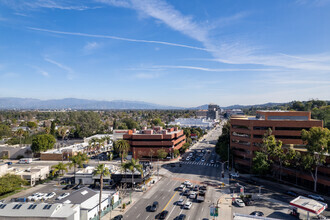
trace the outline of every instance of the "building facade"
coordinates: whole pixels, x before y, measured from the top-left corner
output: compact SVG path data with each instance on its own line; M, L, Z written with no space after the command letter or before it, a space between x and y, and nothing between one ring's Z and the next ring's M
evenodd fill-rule
M130 145L131 149L132 155L135 159L140 158L146 158L153 157L157 156L157 151L161 149L165 150L172 158L173 156L174 150L181 148L186 141L186 137L183 132L183 130L179 130L176 126L175 128L164 129L161 127L156 127L153 129L148 129L144 128L143 130L133 132L131 129L128 133L123 135L123 139L128 141Z
M303 129L308 130L312 127L323 127L323 122L320 120L315 120L311 119L311 112L289 111L257 111L257 115L255 116L233 115L230 120L231 127L230 130L230 147L233 155L233 159L236 169L244 171L250 172L252 167L252 161L256 151L260 150L260 147L263 141L264 134L270 129L277 140L281 140L283 144L283 147L289 148L290 147L303 153L305 151L304 144L301 138L301 132ZM297 174L297 170L291 170L288 168L283 168L284 175L293 176L300 179L299 181L303 184L309 184L313 182L312 177L308 174L301 173ZM326 167L320 167L319 183L326 187L330 185L330 180L326 177L330 175L330 169ZM324 178L322 178L322 174L324 174ZM329 161L329 156L326 161Z
M208 105L207 118L213 120L218 120L220 117L220 107L218 105L212 104L210 104Z

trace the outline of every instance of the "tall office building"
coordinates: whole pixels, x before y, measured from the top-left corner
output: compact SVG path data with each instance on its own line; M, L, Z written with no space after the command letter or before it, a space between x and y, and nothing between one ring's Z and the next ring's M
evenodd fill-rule
M218 105L214 104L209 104L207 114L207 118L209 119L216 120L220 118L220 107Z

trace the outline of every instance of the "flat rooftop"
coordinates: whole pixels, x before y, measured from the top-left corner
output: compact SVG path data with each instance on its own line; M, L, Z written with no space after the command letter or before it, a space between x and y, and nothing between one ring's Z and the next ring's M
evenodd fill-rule
M295 200L290 201L290 205L302 209L306 211L311 212L318 215L319 214L323 212L327 207L328 205L325 203L317 201L313 199L308 198L303 196L300 196L294 199Z

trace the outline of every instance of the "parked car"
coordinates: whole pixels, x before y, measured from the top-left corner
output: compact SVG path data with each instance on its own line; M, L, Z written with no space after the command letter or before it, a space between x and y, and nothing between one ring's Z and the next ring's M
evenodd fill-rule
M47 199L49 199L53 198L56 194L55 192L52 192L47 194L44 196L45 201Z
M189 201L185 203L184 206L185 209L190 209L192 205L192 202L189 202Z
M205 200L204 196L198 195L196 201L200 203L200 202L204 202Z
M114 217L113 220L122 220L123 219L123 215L118 215Z
M185 185L190 184L191 184L190 181L186 180L186 182L185 180L183 184Z
M238 178L239 176L239 174L237 173L231 173L230 176L232 178Z
M150 208L150 211L153 212L157 211L159 205L157 201L154 201Z
M253 202L250 198L244 197L242 200L246 206L250 206L253 205Z
M293 197L298 197L299 196L298 193L297 193L293 191L289 190L290 191L286 191L286 194Z
M206 192L207 191L201 190L199 192L200 197L201 196L205 196Z
M195 186L193 190L194 191L198 191L199 189L199 185L195 185Z
M10 162L6 162L7 165L12 165L12 162L8 161Z
M188 189L184 191L183 194L184 195L188 196L189 194L190 196L190 189L189 191Z
M74 187L72 188L75 190L79 189L83 187L83 186L79 184Z
M205 190L203 191L207 190L207 186L203 185L201 187L200 185L200 190Z
M318 195L312 194L307 196L309 197L309 198L320 201L324 201L324 198Z
M168 211L166 210L164 210L156 216L156 218L161 219L165 219L167 217L168 213Z
M56 200L60 200L70 195L70 193L64 193L62 194L56 198Z
M185 199L181 198L177 201L177 205L182 206L184 204L184 200Z
M180 185L178 188L179 191L183 191L185 189L185 185Z
M70 185L67 185L61 189L66 190L70 189L75 186L72 184L68 184Z
M190 183L186 185L186 187L192 189L193 188L193 184L191 183Z
M189 196L190 199L195 199L197 195L196 192L191 192Z
M235 203L240 207L245 207L245 206L244 202L240 199L235 199Z
M260 211L255 211L253 212L249 215L256 216L264 216L264 213Z

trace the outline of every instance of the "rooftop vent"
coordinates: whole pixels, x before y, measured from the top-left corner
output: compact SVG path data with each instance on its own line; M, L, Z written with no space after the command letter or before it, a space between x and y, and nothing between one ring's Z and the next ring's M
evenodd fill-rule
M81 192L82 195L86 195L88 192L89 191L85 190Z

